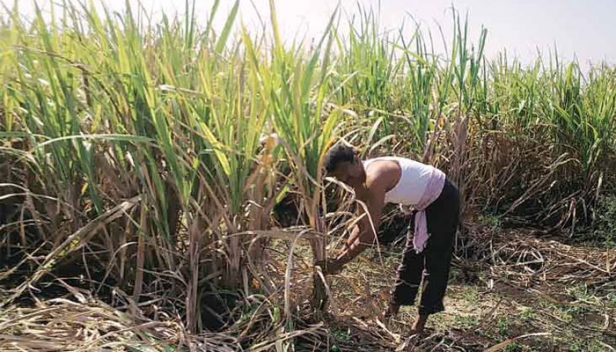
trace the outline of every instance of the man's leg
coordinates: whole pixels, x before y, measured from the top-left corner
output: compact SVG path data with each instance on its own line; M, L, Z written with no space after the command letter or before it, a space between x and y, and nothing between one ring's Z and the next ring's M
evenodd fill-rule
M391 297L389 311L392 315L396 314L400 306L413 305L422 279L422 272L424 268L424 257L423 253L417 254L414 249L413 245L412 222L407 235L403 258L398 270L398 276Z
M444 310L443 300L447 287L455 237L459 219L459 195L456 187L448 183L443 191L443 196L438 199L427 210L427 219L430 236L428 243L424 250L426 271L424 272L421 302L419 309L420 318L415 325L415 331L422 331L428 316Z

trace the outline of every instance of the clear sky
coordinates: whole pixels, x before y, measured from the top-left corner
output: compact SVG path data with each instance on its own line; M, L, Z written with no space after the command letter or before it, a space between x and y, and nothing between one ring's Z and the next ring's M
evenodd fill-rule
M556 45L560 54L569 60L574 54L584 66L589 60L596 64L603 60L613 64L616 60L616 0L408 0L339 0L342 10L349 14L357 13L357 2L379 9L382 28L398 28L404 19L409 25L411 16L435 34L436 28L435 23L439 23L448 34L451 27L451 9L452 4L462 15L467 13L475 42L482 25L488 29L486 53L489 57L504 48L525 62L537 56L537 49L546 53ZM317 36L326 25L333 10L339 2L335 0L275 0L281 29L284 38L291 39L299 35ZM241 0L240 12L246 24L257 24L256 7L263 18L269 20L268 0ZM186 1L140 0L144 7L159 15L163 11L170 13L183 10ZM197 0L197 17L204 20L214 0ZM125 0L93 0L118 11L123 8ZM230 0L221 0L219 17L221 21L234 2ZM31 0L18 0L22 14L32 14ZM38 0L42 7L51 0ZM2 2L11 4L13 0L0 0Z

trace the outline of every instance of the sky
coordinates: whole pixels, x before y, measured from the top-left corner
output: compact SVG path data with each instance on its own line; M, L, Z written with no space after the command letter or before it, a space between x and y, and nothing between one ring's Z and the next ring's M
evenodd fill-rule
M603 61L616 64L616 26L613 21L616 14L616 0L403 0L274 0L278 15L279 26L284 38L291 40L305 36L309 38L318 37L326 26L334 9L339 4L342 11L350 16L357 13L357 3L380 10L380 23L383 29L398 29L404 20L410 33L413 21L438 35L438 23L447 35L451 29L451 5L463 16L468 15L472 39L476 43L482 26L488 30L486 56L493 57L505 48L509 56L514 55L527 64L537 57L539 51L546 55L556 47L560 56L566 59L577 58L584 67L590 62L597 64ZM240 0L240 16L249 28L259 24L257 11L265 21L269 21L269 0ZM164 12L171 14L184 11L185 1L141 0L145 8L154 14L154 20ZM204 23L214 0L197 0L196 12L198 19ZM224 18L235 1L221 0L217 25L222 26ZM96 3L103 3L113 10L122 10L126 0L92 0ZM31 0L19 0L20 14L31 15L34 7ZM39 0L40 7L46 8L50 0ZM11 4L13 0L0 0L2 2Z

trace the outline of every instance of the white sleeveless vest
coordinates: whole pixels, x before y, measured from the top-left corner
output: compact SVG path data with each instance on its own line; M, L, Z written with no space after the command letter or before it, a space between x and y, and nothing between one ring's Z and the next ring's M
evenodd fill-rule
M397 184L385 194L385 203L395 203L403 205L412 206L417 205L420 201L427 187L433 172L434 167L410 159L399 157L379 157L363 161L364 168L367 169L369 165L376 161L395 161L400 165L401 171L401 175Z

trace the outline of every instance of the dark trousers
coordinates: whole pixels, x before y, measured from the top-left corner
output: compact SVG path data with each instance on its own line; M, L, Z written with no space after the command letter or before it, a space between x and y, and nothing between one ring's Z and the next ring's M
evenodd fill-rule
M418 255L414 249L412 231L414 222L411 220L402 262L398 271L398 277L391 298L391 303L398 306L413 305L423 277L422 293L419 308L419 315L427 315L437 313L444 310L443 300L448 282L455 235L458 227L460 206L460 196L457 187L447 179L440 196L430 205L426 209L427 227L429 235L426 247Z

